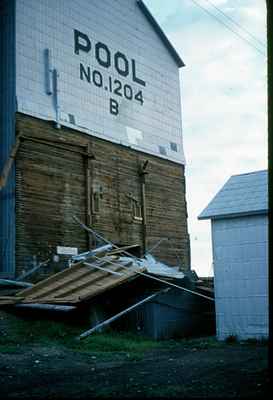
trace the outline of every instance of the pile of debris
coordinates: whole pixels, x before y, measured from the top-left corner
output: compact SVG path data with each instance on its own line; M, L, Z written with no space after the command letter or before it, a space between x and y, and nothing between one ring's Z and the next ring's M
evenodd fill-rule
M34 285L26 282L9 281L2 280L2 284L8 284L26 287L12 296L4 296L0 297L0 306L9 305L28 305L32 304L33 307L39 304L60 306L65 305L75 305L81 302L87 301L111 289L134 279L143 274L152 276L160 281L160 277L182 279L186 276L176 268L171 268L164 264L156 261L152 255L146 255L141 259L131 256L127 251L136 246L129 246L118 248L114 248L112 244L108 244L95 249L72 257L70 264L68 268L49 277L41 281ZM61 307L60 310L69 310L72 308Z
M119 247L104 239L106 244L97 248L71 257L65 269L35 284L27 282L0 279L0 288L10 286L13 290L0 298L0 307L27 308L60 311L70 311L75 310L80 306L86 306L96 309L96 303L102 305L101 301L114 296L115 300L115 306L118 307L118 297L122 300L120 306L111 317L101 322L79 336L81 339L128 313L132 316L132 311L145 304L152 307L148 313L157 314L163 308L165 317L157 325L150 328L150 316L144 325L152 331L156 338L166 336L165 330L168 336L187 329L189 324L188 320L194 321L194 315L185 319L183 315L196 313L196 306L190 301L183 297L182 293L196 296L213 302L213 293L206 288L202 287L202 283L192 271L188 273L180 271L179 267L171 267L158 261L150 254L145 254L142 258L138 258L133 255L136 245ZM31 273L36 271L38 267L36 266L22 275L29 277ZM171 328L168 322L169 317L173 323L174 314L176 319L176 325ZM136 287L136 294L132 292L132 287ZM153 316L151 320L157 321L157 317ZM146 278L153 281L149 284ZM157 307L153 309L153 303ZM127 291L128 295L124 295Z
M121 252L129 248L113 249L112 245L106 245L89 252L83 253L73 258L70 267L43 280L34 285L26 284L28 287L18 292L13 296L4 296L0 297L0 305L27 304L40 304L71 305L88 300L97 295L128 280L133 278L137 275L136 270L140 272L145 270L145 267L140 267L134 263L134 259L124 261L120 259ZM14 285L24 285L24 283L14 281ZM6 282L12 284L11 280ZM4 279L1 284L5 284Z

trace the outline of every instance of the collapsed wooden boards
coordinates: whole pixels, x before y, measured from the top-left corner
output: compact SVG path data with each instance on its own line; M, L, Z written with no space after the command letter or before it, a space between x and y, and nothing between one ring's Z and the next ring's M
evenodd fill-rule
M24 297L7 296L0 296L0 305L12 305L20 302L25 299L24 298Z
M127 281L136 277L138 273L145 271L145 268L136 268L132 266L128 266L133 260L126 263L122 263L116 260L114 256L102 258L99 262L93 262L94 269L90 263L80 262L65 270L53 275L30 288L20 291L16 296L7 298L0 298L0 305L9 304L15 304L19 302L22 304L36 303L59 304L73 304L88 300ZM103 266L104 270L95 268L98 265ZM112 274L117 271L120 274Z

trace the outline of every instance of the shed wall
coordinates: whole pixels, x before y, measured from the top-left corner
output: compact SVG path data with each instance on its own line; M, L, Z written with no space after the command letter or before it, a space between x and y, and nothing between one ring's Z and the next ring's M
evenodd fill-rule
M212 231L214 274L216 309L217 336L221 341L229 336L234 335L241 339L256 338L263 338L268 336L268 219L267 215L258 215L256 216L241 217L218 220L212 220Z
M168 339L178 337L188 337L193 335L198 336L215 334L215 323L214 319L215 315L214 304L213 302L192 294L176 289L172 288L168 293L160 294L154 299L130 312L130 313L115 325L117 329L121 328L125 330L132 330L157 340ZM185 278L183 281L177 280L176 284L194 290L194 286L189 284ZM137 297L129 304L134 304L141 299Z

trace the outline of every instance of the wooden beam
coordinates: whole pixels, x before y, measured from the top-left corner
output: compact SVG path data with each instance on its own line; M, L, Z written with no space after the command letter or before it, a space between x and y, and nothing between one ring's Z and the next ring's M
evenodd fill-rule
M113 279L110 275L109 271L105 272L103 270L103 276L100 271L96 271L85 281L77 281L72 285L67 286L64 291L58 294L53 292L53 296L51 299L52 301L57 300L65 301L68 295L71 299L71 295L76 295L75 299L80 299L83 295L83 291L88 292L87 294L88 296L92 295L92 297L99 293L103 290L107 290L110 286L109 287L109 283L116 282L118 281ZM118 265L111 267L116 269L112 272L122 270L124 269ZM50 298L46 293L47 299ZM126 273L122 275L129 276ZM43 300L43 297L40 298Z
M66 288L71 284L76 284L79 279L81 279L85 278L90 275L94 274L94 271L90 270L83 269L83 271L79 270L81 274L71 273L72 274L67 276L62 280L58 280L57 282L44 287L39 290L37 287L37 291L32 293L29 298L37 300L40 299L47 297L47 298L51 296L50 295L55 293L62 289Z
M108 244L96 248L92 250L83 253L77 254L79 255L72 256L72 261L83 261L88 258L91 259L92 259L93 256L97 257L101 257L101 258L110 252L113 247L113 246Z
M121 247L111 251L106 255L113 255L117 254L122 253L130 249L132 249L140 246L138 245L130 245L122 247Z
M91 178L91 160L89 156L86 159L86 221L87 225L92 225L92 219L91 200L91 183L92 185ZM89 233L86 233L88 242L89 249L92 248L93 242L93 240ZM91 152L90 143L88 143L87 146L87 154L88 156Z
M79 299L76 297L71 297L73 298L57 299L50 298L36 299L29 299L27 298L22 300L21 304L33 304L35 301L35 304L65 304L63 305L70 304L74 304L79 302Z
M87 156L86 152L84 151L85 145L82 145L75 143L66 142L49 139L42 138L38 138L30 136L21 135L21 138L25 140L42 144L60 149L74 153L80 154L83 156ZM76 147L81 147L84 149L82 150L77 150ZM89 156L90 158L94 158L94 156L90 154ZM66 147L66 146L70 146L71 147Z
M15 279L18 281L22 280L20 279L25 279L27 277L31 275L35 272L36 272L43 266L47 264L50 260L51 259L47 259L47 260L40 263L31 269L22 274L18 277Z
M95 264L86 263L85 261L84 265L86 265L86 266L94 268L108 273L111 274L119 276L123 276L125 274L123 273L116 272L106 268L101 267Z
M147 159L142 166L139 167L139 173L141 188L141 199L142 219L142 242L143 246L142 251L142 255L145 255L147 248L147 225L146 204L146 181L145 177L148 173L146 170L149 161Z
M28 295L35 291L39 288L40 289L46 286L50 283L56 282L59 279L61 279L66 276L71 274L71 270L73 270L73 272L81 268L82 264L82 262L80 262L75 264L71 267L57 273L43 280L36 284L33 288L29 288L24 290L17 294L20 295L26 296Z
M21 143L22 135L19 133L16 138L15 142L12 148L9 156L3 168L0 178L0 190L2 190L5 186L7 182L9 174L11 169L17 153Z
M31 298L36 300L45 298L50 298L54 299L58 297L64 297L73 292L81 290L84 287L93 285L97 281L102 279L104 275L109 275L109 272L103 272L103 276L101 272L93 270L87 267L82 266L82 273L81 275L73 273L71 273L71 276L63 281L59 281L59 285L52 285L45 288L40 292L38 291L36 295L35 294ZM106 265L109 263L105 262L100 265ZM120 269L117 266L116 269ZM51 293L53 297L50 297Z
M60 305L50 304L46 304L33 303L29 304L16 304L15 306L16 308L20 308L27 309L27 308L32 309L45 310L52 311L56 311L69 312L76 309L76 307L74 306Z
M15 304L16 303L20 302L24 299L23 297L7 296L1 296L0 299L0 306L11 305Z
M28 282L25 282L12 280L4 279L0 279L0 286L13 286L27 288L32 288L33 286L34 285Z
M80 294L79 297L79 301L85 301L91 299L91 298L120 285L124 283L130 279L131 278L137 278L138 275L135 270L129 271L131 270L128 270L126 275L123 276L114 280L112 279L107 282L104 282L104 285L100 288L93 289L92 291L90 288L86 294Z

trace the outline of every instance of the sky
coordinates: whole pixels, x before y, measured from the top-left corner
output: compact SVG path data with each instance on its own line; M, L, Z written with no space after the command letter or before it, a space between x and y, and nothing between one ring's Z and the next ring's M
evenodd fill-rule
M180 83L181 89L183 142L186 160L186 193L188 212L188 225L191 243L191 267L200 277L213 275L210 220L200 221L197 217L232 175L267 169L267 76L266 53L266 0L144 0L146 4L186 65L180 69ZM195 4L197 3L223 21L221 23ZM244 30L231 23L230 19L225 19L221 12L236 21ZM231 31L223 24L229 25L237 34ZM257 42L246 30L260 41ZM221 11L214 9L213 4ZM252 44L245 42L240 36Z

